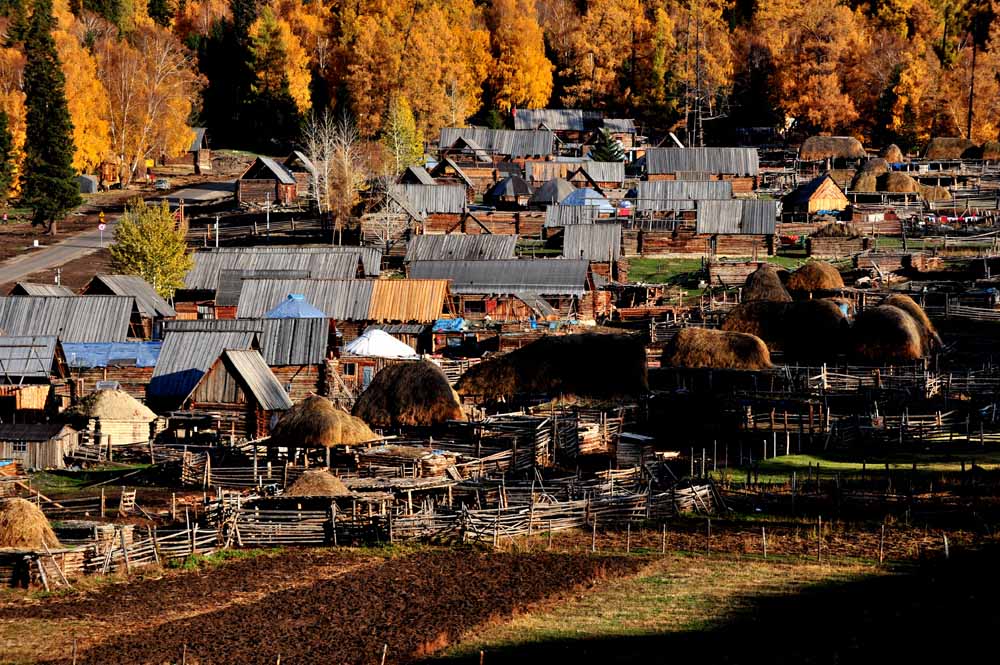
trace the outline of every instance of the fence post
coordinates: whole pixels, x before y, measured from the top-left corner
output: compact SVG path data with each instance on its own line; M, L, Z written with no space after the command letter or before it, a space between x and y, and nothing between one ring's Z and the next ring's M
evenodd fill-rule
M103 519L105 517L106 505L105 488L101 487L100 506L100 514Z
M331 512L332 532L333 544L335 547L338 546L337 530L337 507L335 502L331 502Z
M762 543L763 557L766 561L767 557L767 548L766 531L766 527L762 526Z

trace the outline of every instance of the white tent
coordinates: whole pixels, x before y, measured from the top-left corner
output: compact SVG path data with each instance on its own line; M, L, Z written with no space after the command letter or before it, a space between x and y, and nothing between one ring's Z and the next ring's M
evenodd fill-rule
M347 353L358 356L389 358L415 358L419 355L408 345L382 330L373 328L368 330L347 345L344 350Z

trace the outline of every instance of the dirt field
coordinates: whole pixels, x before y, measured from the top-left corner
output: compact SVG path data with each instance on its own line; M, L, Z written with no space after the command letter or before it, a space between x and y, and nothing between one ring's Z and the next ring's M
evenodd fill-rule
M0 648L10 662L71 663L72 639L77 637L80 663L151 663L180 662L185 649L187 664L255 663L274 664L280 654L283 663L376 663L387 645L386 663L406 663L442 649L474 627L508 617L526 606L604 578L633 573L641 569L645 559L548 553L518 554L488 553L475 550L420 550L385 560L372 554L304 550L232 562L211 570L170 575L156 580L142 580L105 588L88 596L64 598L50 597L29 605L10 602L0 606Z

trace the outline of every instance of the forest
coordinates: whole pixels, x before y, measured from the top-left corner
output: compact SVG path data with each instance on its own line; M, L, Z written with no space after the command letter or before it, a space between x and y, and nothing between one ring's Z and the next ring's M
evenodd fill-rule
M74 143L73 168L85 173L110 160L126 179L140 162L185 151L195 126L208 126L213 146L279 152L296 143L308 118L326 112L351 117L362 137L378 138L400 104L411 110L421 136L433 141L441 127L472 123L495 127L510 126L517 108L594 108L614 117L634 117L644 133L656 139L672 129L692 143L731 143L741 127L852 135L873 146L893 142L912 150L936 135L967 136L978 142L997 139L1000 122L1000 26L995 3L985 0L756 0L225 0L54 0L52 32L64 78ZM0 50L0 108L7 114L16 169L25 144L25 33L33 8L31 0L0 0L3 46Z

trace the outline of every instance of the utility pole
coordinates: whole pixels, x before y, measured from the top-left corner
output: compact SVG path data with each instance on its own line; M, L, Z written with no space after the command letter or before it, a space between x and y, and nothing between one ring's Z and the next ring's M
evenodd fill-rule
M219 248L219 215L216 215L215 220L215 248Z
M268 243L270 240L270 223L269 219L270 205L270 192L266 192L265 196L266 198L266 232Z

